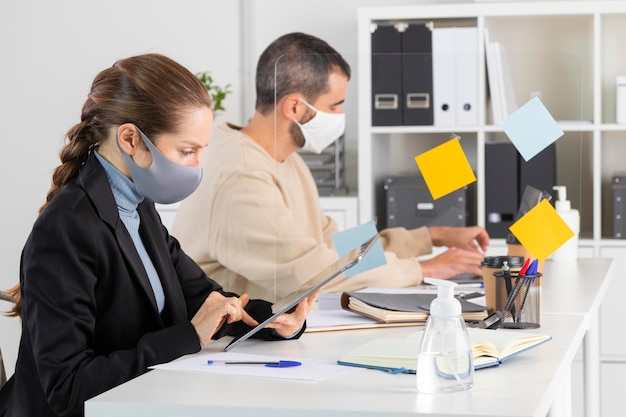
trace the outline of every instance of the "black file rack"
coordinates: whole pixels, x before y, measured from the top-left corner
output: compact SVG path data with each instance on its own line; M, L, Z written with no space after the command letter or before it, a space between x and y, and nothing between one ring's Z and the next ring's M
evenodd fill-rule
M347 188L345 178L345 140L343 135L332 144L326 148L319 154L303 150L299 150L298 152L311 171L319 192L320 196L328 196L343 195L347 194Z

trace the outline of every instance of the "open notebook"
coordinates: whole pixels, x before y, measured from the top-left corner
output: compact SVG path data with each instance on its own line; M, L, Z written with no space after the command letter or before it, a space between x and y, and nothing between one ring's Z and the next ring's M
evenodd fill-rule
M314 276L300 287L298 291L291 293L277 301L272 307L273 314L268 318L244 334L234 339L226 346L225 351L229 351L259 331L279 316L293 308L304 299L346 271L361 262L369 250L375 245L378 240L378 233L366 241Z
M392 373L415 373L418 362L418 357L423 330L403 339L375 339L342 356L337 364L388 371ZM474 328L467 328L472 348L474 368L479 369L500 365L511 358L551 340L551 336L542 334L528 333L521 333L517 330L508 330L502 329L494 330Z

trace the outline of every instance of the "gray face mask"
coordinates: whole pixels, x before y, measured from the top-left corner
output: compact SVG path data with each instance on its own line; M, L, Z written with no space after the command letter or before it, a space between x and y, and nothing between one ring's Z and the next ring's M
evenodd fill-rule
M170 204L183 200L196 190L202 179L202 168L182 165L174 162L165 157L152 143L139 128L137 128L142 139L152 154L152 163L147 169L139 166L119 147L119 141L116 136L117 144L129 170L131 177L138 192L145 197L157 203L164 204Z

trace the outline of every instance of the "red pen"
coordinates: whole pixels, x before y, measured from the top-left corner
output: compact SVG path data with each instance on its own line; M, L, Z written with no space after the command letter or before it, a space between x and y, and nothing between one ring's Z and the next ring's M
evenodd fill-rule
M531 260L530 258L527 258L524 263L522 267L518 273L518 276L522 276L526 274L526 270L527 271L530 264Z

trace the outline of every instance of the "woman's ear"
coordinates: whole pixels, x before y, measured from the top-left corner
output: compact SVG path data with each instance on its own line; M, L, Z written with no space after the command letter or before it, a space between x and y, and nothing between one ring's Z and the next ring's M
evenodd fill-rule
M126 123L119 126L117 130L117 138L118 144L122 151L131 156L134 155L141 141L141 138L138 130L134 124L130 123Z

